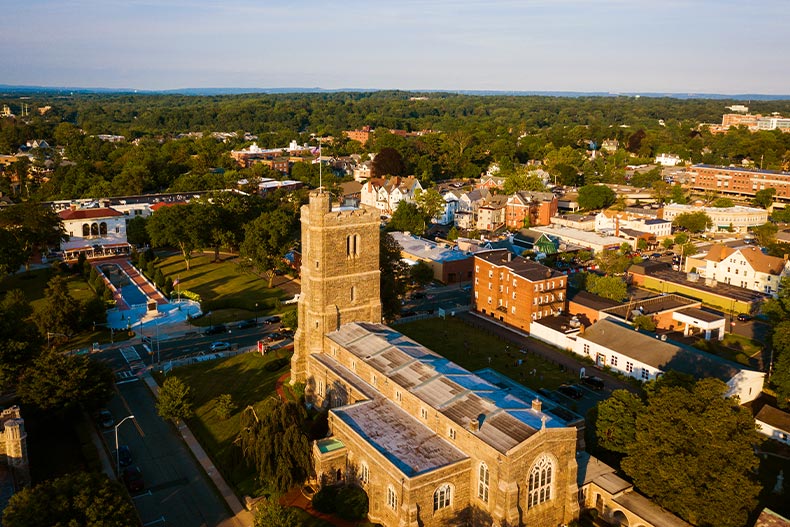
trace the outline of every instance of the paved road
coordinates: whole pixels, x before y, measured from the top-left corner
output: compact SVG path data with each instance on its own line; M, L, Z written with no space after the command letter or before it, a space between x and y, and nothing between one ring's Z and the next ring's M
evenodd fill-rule
M118 422L126 415L134 415L135 419L124 422L118 429L119 444L129 444L135 464L141 468L147 490L132 497L143 525L171 525L189 527L214 527L230 517L225 504L196 462L174 429L157 415L153 396L142 381L119 384L119 393L108 406ZM114 450L114 429L102 433L110 451Z

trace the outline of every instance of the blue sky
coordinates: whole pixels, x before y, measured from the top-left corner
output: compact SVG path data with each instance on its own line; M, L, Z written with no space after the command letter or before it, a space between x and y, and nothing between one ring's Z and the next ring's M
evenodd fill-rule
M501 90L790 94L790 0L779 0L397 0L294 1L266 0L4 0L0 41L0 84L155 89L198 87L286 87Z

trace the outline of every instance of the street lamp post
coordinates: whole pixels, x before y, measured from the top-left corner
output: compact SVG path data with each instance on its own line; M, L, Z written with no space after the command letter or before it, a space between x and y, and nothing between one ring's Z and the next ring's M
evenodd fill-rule
M255 324L257 328L258 322L258 304L256 301L255 306Z
M115 437L116 469L116 474L120 477L120 469L119 450L118 433L118 429L126 420L135 418L134 415L129 415L122 419L114 428Z

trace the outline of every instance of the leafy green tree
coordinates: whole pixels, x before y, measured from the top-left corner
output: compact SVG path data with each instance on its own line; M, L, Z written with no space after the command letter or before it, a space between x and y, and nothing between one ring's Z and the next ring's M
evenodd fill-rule
M29 319L32 312L32 308L21 290L15 289L7 292L0 302L0 386L10 388L18 381L20 372L33 360L41 345L41 336L36 327Z
M373 160L372 172L374 177L401 176L406 174L406 167L402 156L395 148L389 147L385 147L380 150Z
M23 202L0 209L0 227L15 235L27 268L31 258L36 252L45 252L50 245L59 245L62 240L69 239L60 218L52 209L34 202Z
M670 250L675 244L674 239L672 238L665 238L662 242L661 244L665 249Z
M651 183L652 194L657 203L661 204L665 202L669 194L670 190L670 185L666 182L660 179Z
M423 261L419 261L410 267L409 273L411 280L421 286L427 285L429 283L433 280L434 276L433 270L430 265Z
M752 228L751 231L754 235L759 245L763 247L768 247L776 242L776 236L778 232L778 226L773 223L769 222Z
M688 234L687 234L683 232L677 234L674 238L674 244L681 245L682 245L688 242L689 238Z
M256 219L244 226L245 237L240 249L242 257L258 272L266 275L268 279L268 287L271 288L276 271L284 268L285 264L284 256L293 246L296 241L297 233L296 216L280 208L270 212L264 212Z
M711 227L713 223L710 217L704 212L701 211L697 212L689 212L680 214L674 218L672 226L684 228L692 232L702 232Z
M34 405L43 410L58 408L68 408L81 405L93 408L100 406L110 399L114 393L114 376L108 366L84 355L67 355L52 351L46 351L33 361L23 372L17 390L20 399L25 403Z
M618 275L622 275L630 266L633 262L633 258L620 251L610 250L605 250L598 253L595 258L595 261L601 271L607 276Z
M127 224L126 230L128 242L135 246L146 246L151 244L151 240L146 228L147 222L147 218L140 216L134 216Z
M698 381L692 387L656 385L654 391L649 392L646 410L637 415L635 437L628 447L622 467L639 491L692 524L731 527L746 525L749 514L755 509L760 488L756 473L759 462L753 450L759 442L751 412L738 404L737 399L724 398L728 388L723 382L710 378Z
M765 188L767 189L762 189L756 192L754 197L752 201L753 205L759 207L766 209L770 207L773 203L773 199L776 193L776 188Z
M398 206L394 212L390 221L387 226L387 230L392 231L398 231L409 232L418 236L423 234L426 228L426 217L418 208L416 204L404 200L399 202Z
M680 184L676 184L671 187L670 194L670 201L674 203L681 204L688 204L688 198L684 192L682 187Z
M105 474L79 472L70 474L23 489L13 495L3 513L3 526L8 527L37 527L47 525L55 526L132 527L139 525L135 510L119 483L112 481Z
M775 298L766 298L761 307L761 312L769 317L772 324L776 326L783 320L790 318L790 276L782 276L780 280L777 293Z
M595 431L598 446L611 451L623 454L627 454L636 437L636 423L638 416L644 413L646 408L642 400L637 396L626 390L614 390L609 398L599 403L597 415L595 422Z
M781 320L773 326L771 338L773 353L775 360L771 366L773 371L770 377L770 381L776 392L777 404L782 408L790 408L790 321L781 317L786 314L782 309L784 301L787 301L788 292L784 292L780 289L781 300L773 300L773 307L778 308L776 313L772 313L771 320Z
M621 278L614 276L600 276L593 274L588 274L586 281L586 291L612 300L621 301L628 297L626 284Z
M231 394L226 393L218 396L214 401L215 411L220 420L227 420L232 414L236 410L237 406L234 401Z
M408 266L402 261L400 246L389 233L383 232L380 237L380 284L383 319L392 320L400 313L401 299L405 293L408 274Z
M578 202L581 209L588 210L600 209L605 208L613 204L616 200L616 195L612 189L604 185L587 185L578 189Z
M22 247L14 233L8 229L0 227L0 278L10 273L15 273L21 266L25 264L27 260L24 254Z
M637 240L637 247L638 249L643 251L647 249L648 247L648 241L643 238L641 238Z
M187 419L193 415L191 390L179 377L171 376L164 381L159 391L159 395L156 405L158 414L164 419L177 421Z
M711 207L724 208L729 208L735 205L732 199L724 197L720 197L716 199L711 203Z
M529 172L523 169L519 169L514 173L508 176L503 186L503 192L508 196L520 191L546 191L546 187L535 171Z
M457 240L459 237L459 233L458 228L454 226L449 229L447 237L448 240L453 241Z
M654 332L656 328L656 324L652 317L645 315L638 315L633 319L633 323L634 327L644 330Z
M169 246L179 249L185 262L188 271L192 253L203 246L203 242L206 238L204 231L204 223L194 206L178 204L161 208L148 218L146 228L151 240L152 247L164 247Z
M291 508L280 505L275 499L268 498L259 502L255 508L254 519L254 527L298 527L300 524L298 518L295 513Z
M51 278L45 291L45 302L35 313L35 321L42 335L56 333L70 337L75 334L80 324L80 303L71 296L66 279L61 276L57 275Z
M418 208L426 218L431 219L437 217L444 210L446 202L442 196L435 188L430 188L422 191L418 189L415 195L415 201Z

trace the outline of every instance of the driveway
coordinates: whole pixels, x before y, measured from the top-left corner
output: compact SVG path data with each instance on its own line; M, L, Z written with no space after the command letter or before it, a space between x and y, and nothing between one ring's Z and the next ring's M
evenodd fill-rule
M131 495L143 525L172 525L196 527L215 527L230 517L226 505L171 425L165 422L157 415L153 396L144 383L137 381L118 385L119 394L108 405L118 424L126 415L134 415L136 419L127 421L118 427L119 443L130 447L135 465L141 468L145 484L145 491ZM102 433L110 451L115 449L114 428Z

